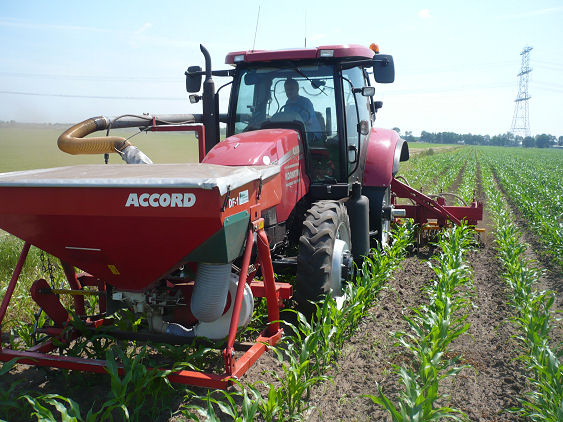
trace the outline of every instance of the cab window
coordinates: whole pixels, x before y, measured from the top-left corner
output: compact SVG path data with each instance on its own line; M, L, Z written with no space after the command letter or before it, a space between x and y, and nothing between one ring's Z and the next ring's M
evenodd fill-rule
M334 67L329 65L305 65L301 66L248 68L239 73L237 100L235 111L234 134L252 130L258 130L265 126L270 127L280 122L300 122L305 130L305 142L307 142L307 161L312 182L339 181L340 143L337 124L334 72Z
M369 102L367 97L363 97L360 92L354 93L353 88L361 88L367 85L361 68L356 67L342 71L343 79L343 94L345 118L348 147L356 147L356 158L360 153L359 123L362 121L370 122L370 115ZM350 171L354 168L356 164L349 161L348 166Z

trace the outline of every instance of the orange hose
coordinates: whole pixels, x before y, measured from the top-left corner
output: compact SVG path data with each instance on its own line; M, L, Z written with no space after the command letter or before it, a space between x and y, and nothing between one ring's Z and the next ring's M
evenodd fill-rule
M99 137L83 138L86 136L99 130L105 129L99 122L100 118L90 118L67 129L58 139L58 146L61 151L74 155L79 154L94 154L113 153L121 151L132 144L124 138L116 136ZM106 127L104 118L104 125Z

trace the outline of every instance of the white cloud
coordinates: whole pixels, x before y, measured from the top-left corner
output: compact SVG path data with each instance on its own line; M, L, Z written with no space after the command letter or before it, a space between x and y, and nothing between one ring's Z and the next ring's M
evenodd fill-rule
M421 9L418 13L418 15L420 18L427 19L431 17L429 9Z
M153 26L152 23L148 22L147 22L137 30L133 33L138 34L144 32L149 29Z

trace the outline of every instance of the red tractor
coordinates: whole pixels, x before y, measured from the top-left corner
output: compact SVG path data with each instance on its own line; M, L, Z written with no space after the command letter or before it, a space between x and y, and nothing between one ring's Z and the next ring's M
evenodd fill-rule
M272 251L274 266L293 267L296 278L295 298L302 301L316 298L332 289L334 295L340 295L342 282L352 276L354 260L358 261L370 251L370 236L385 244L388 240L390 224L394 211L390 201L390 184L400 162L409 159L408 145L395 132L373 128L376 112L381 103L372 100L375 90L368 73L379 83L394 82L394 69L392 57L361 46L328 46L314 49L234 52L228 55L225 62L235 68L226 72L233 77L228 115L218 115L216 95L213 91L212 72L207 53L205 72L191 66L187 72L187 91L199 92L201 75L205 76L203 91L204 122L206 129L206 155L202 162L233 166L274 164L280 166L282 181L281 204L263 212L266 230ZM217 130L219 120L227 125L227 139L219 143Z
M149 329L142 338L181 343L195 337L228 338L225 354L225 374L215 375L183 371L170 377L175 381L208 386L225 386L233 376L241 376L265 348L264 343L274 344L280 337L278 307L281 299L292 297L292 285L275 282L273 269L295 273L295 298L303 304L329 291L341 297L343 282L352 278L354 266L377 244L384 246L389 242L390 225L396 217L409 217L421 224L433 219L438 226L465 218L474 224L481 219L482 205L474 203L469 207L447 207L441 197L435 201L394 179L401 161L409 160L408 144L394 131L374 128L376 112L383 104L374 100L374 83L394 82L393 57L379 53L377 46L344 45L280 51L244 51L227 54L228 70L212 70L209 52L202 46L206 69L194 65L186 70L186 87L192 103L203 102L203 114L191 115L96 117L75 125L59 137L59 149L72 154L98 154L119 153L127 163L152 165L94 165L1 174L0 179L0 227L27 241L0 309L1 324L30 244L60 258L71 289L56 289L41 278L32 285L31 295L54 323L43 332L59 341L72 317L56 296L67 293L74 296L75 313L93 328L106 325L113 310L126 307L147 317ZM199 142L199 164L154 164L128 140L109 135L112 128L135 127L155 131L197 131ZM105 363L47 354L55 348L49 340L24 352L0 349L0 360L19 358L26 363L102 372ZM270 323L253 347L237 360L233 352L237 328L248 323L253 311L253 296L266 296ZM228 113L221 114L213 76L233 78L222 87L231 86ZM98 318L84 314L84 286L95 286L100 296ZM394 206L396 197L409 198L414 205ZM220 123L226 125L226 139L220 141ZM95 131L106 131L106 136L84 138ZM253 279L258 270L262 272L263 282ZM73 266L87 271L76 275Z

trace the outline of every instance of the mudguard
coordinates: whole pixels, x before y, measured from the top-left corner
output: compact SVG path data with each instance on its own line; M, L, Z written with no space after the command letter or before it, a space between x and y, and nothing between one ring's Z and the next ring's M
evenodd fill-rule
M409 152L408 143L404 140L393 130L379 129L373 128L370 134L365 159L365 164L363 178L363 186L370 187L386 187L390 185L393 177L398 171L400 162L409 160Z

